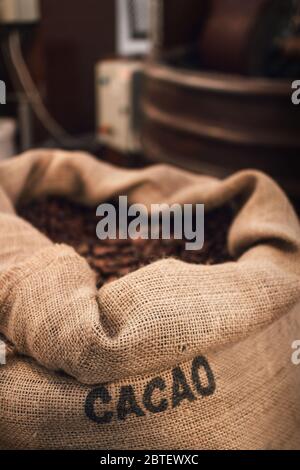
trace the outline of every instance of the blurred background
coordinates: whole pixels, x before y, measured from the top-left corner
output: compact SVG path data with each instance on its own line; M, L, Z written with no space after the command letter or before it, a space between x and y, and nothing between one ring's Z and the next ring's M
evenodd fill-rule
M0 0L0 79L2 83L2 95L0 107L0 160L32 148L59 148L88 151L105 160L129 167L139 167L157 162L166 162L195 171L222 177L242 168L257 168L270 174L279 182L294 200L300 200L300 90L300 11L300 0L86 0L82 2L67 0Z

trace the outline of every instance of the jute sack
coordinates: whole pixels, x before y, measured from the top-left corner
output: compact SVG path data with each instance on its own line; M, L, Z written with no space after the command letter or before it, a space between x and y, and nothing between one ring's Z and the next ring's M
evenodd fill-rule
M0 367L0 440L2 448L67 449L238 449L300 449L300 368L292 360L292 343L300 337L300 229L298 219L283 192L270 178L256 171L242 171L223 181L192 174L167 166L157 166L141 170L123 170L100 162L85 154L56 151L32 151L0 165L0 332L8 347L7 364ZM94 205L117 195L128 195L129 202L152 203L204 203L207 210L237 200L239 207L228 237L228 248L237 261L214 266L191 265L174 259L162 260L106 285L97 292L93 273L85 261L69 247L54 244L14 213L16 204L48 194L64 195L88 205Z

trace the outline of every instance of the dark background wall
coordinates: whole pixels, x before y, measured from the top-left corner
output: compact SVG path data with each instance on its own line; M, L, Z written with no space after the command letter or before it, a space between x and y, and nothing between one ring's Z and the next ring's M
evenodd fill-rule
M53 115L70 133L82 133L93 131L95 126L94 69L97 61L112 56L115 52L115 2L111 0L41 0L42 20L35 33L34 42L28 50L28 61L33 74L43 92L49 109Z

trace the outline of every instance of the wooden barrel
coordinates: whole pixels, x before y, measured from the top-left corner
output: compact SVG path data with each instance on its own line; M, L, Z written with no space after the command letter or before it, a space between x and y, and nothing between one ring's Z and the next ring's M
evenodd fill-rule
M149 63L146 68L145 88L142 102L143 118L142 140L145 153L151 160L173 163L185 168L219 176L224 176L243 168L256 168L267 172L280 182L292 195L300 196L299 172L300 146L300 106L293 105L291 100L292 92L291 81L252 78L191 71L156 63Z

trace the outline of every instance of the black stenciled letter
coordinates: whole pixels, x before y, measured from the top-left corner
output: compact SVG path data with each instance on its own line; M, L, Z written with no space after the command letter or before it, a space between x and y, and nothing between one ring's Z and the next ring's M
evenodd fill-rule
M167 399L163 398L158 405L153 404L152 400L152 396L155 389L157 389L160 391L164 391L166 387L166 385L164 381L161 377L157 377L150 381L147 385L144 392L143 399L143 403L146 409L152 413L158 413L166 411L167 407L168 407L168 403Z
M112 400L106 387L100 385L100 387L93 389L88 395L85 402L85 413L88 418L98 424L107 424L111 422L113 417L113 412L108 412L110 411L105 412L102 416L98 416L95 411L95 404L98 399L102 401L102 403L107 404Z
M216 385L212 369L211 369L209 364L205 357L201 356L197 356L193 361L192 366L192 379L195 387L199 395L205 397L213 394L216 389ZM208 382L208 386L204 386L201 382L200 376L199 374L200 368L203 368L206 374Z
M120 392L120 396L117 408L117 415L119 420L125 420L128 415L132 413L139 417L146 416L142 410L139 406L136 400L133 386L129 385L127 386L122 386Z
M172 372L173 379L172 396L172 400L173 408L177 407L181 402L186 399L190 401L190 402L196 399L188 383L187 383L185 375L180 367L176 367Z

